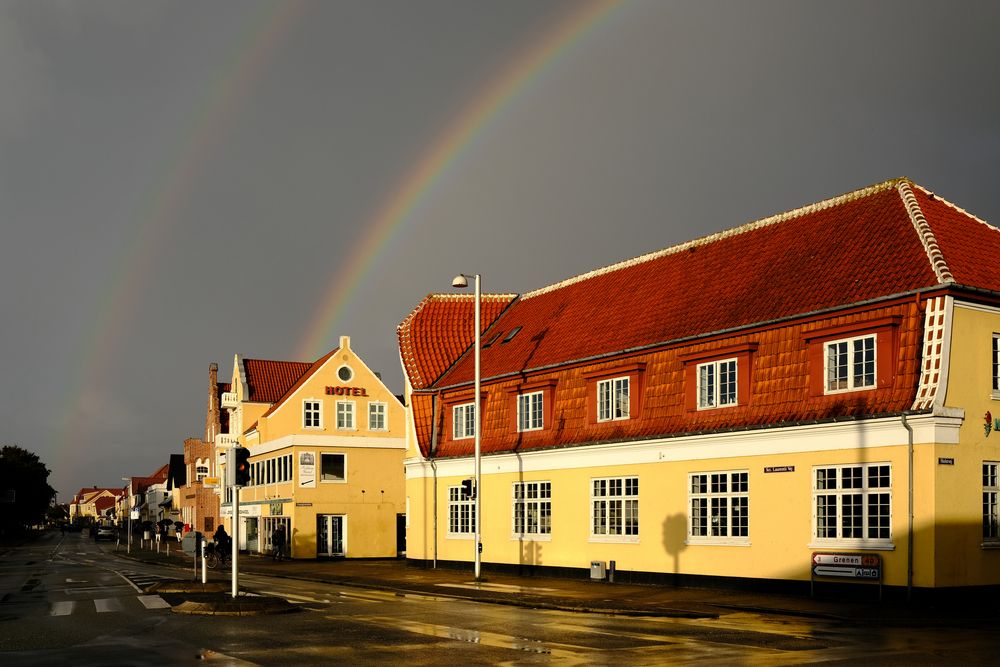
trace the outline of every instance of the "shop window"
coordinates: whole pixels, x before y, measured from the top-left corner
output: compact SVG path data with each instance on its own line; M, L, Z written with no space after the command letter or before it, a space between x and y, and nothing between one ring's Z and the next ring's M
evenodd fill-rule
M344 454L328 453L321 453L321 482L346 482L346 458Z
M749 535L749 501L748 472L744 471L728 472L697 473L689 475L689 541L700 543L746 543Z
M891 547L892 530L891 485L891 465L886 463L873 464L824 466L813 468L814 539L821 544L839 543L845 546L864 547Z

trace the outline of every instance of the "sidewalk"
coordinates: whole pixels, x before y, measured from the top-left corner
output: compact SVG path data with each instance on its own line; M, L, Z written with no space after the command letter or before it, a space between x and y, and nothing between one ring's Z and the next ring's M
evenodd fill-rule
M471 563L468 570L446 568L430 569L407 564L406 560L288 560L275 563L268 557L243 554L239 563L240 573L255 574L392 591L402 595L418 595L462 599L499 604L580 612L686 618L714 618L738 612L751 612L817 618L852 624L910 626L948 625L952 626L995 625L1000 616L996 606L987 603L934 605L877 600L877 589L867 584L865 599L848 601L816 597L771 594L728 589L691 588L610 583L581 578L525 577L483 571L483 581L475 583ZM183 568L193 577L193 564L190 556L180 555L179 546L173 546L170 555L133 547L131 558ZM227 570L209 570L209 581L229 579ZM125 557L123 544L116 555Z

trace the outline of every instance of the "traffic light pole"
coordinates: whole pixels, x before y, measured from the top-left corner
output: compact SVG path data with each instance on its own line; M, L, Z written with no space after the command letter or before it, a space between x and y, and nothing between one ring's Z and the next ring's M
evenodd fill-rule
M232 543L231 566L232 575L231 594L232 598L236 598L238 594L238 554L239 532L239 498L241 486L233 486L233 502Z

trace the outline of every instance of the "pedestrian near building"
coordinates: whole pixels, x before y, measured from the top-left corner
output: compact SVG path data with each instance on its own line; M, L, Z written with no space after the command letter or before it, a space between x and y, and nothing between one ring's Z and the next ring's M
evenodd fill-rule
M272 546L272 559L275 561L281 561L284 555L285 541L286 542L284 525L279 522L272 532L271 538Z

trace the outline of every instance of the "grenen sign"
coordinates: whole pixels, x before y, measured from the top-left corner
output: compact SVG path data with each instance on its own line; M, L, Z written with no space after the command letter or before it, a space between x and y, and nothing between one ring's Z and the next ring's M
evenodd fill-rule
M815 576L837 577L861 579L868 579L881 580L881 556L873 554L854 554L814 553L812 557L812 571Z

